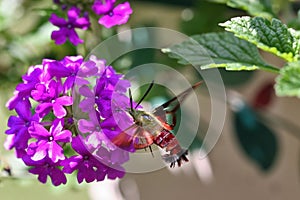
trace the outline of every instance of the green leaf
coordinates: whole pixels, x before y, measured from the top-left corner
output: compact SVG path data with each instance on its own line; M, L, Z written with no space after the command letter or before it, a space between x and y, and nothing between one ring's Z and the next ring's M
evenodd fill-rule
M280 70L280 74L276 79L275 90L277 95L280 96L295 96L299 98L300 98L300 61L296 62L290 63L285 67Z
M287 26L277 19L272 19L271 22L263 18L259 17L252 18L248 16L242 17L236 17L219 25L224 26L226 31L232 32L238 37L248 41L254 44L259 48L263 50L274 54L290 62L297 61L299 57L300 43L300 34L293 29L288 29Z
M253 16L258 16L270 19L275 16L274 11L273 13L272 5L270 1L271 0L211 0L209 1L220 3L224 3L228 6L230 7L239 9L244 10Z
M162 49L162 52L167 53L172 58L178 59L178 62L182 64L187 64L200 65L202 69L212 68L217 67L223 67L229 70L239 71L240 70L250 70L263 69L271 71L279 71L273 67L268 65L262 60L256 47L252 44L244 40L240 39L236 37L232 34L227 32L222 32L220 33L211 33L192 36L190 39L179 44L173 46L169 48Z

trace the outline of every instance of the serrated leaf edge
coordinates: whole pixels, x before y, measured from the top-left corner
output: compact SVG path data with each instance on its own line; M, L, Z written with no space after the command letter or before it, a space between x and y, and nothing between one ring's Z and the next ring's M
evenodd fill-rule
M250 39L241 35L240 35L234 30L228 27L229 26L233 25L241 19L242 20L248 21L252 19L254 19L249 16L245 16L241 17L235 17L225 22L221 23L219 23L219 26L225 27L225 30L229 32L231 32L237 37L247 41L255 45L259 48L263 50L274 54L284 59L289 62L293 62L298 60L299 58L299 54L293 55L293 52L286 53L282 53L275 47L270 47L264 44L259 42L256 40ZM300 33L295 30L291 28L288 29L288 30L294 38L300 40ZM297 51L299 51L300 47L300 43L298 43L298 47L292 47Z

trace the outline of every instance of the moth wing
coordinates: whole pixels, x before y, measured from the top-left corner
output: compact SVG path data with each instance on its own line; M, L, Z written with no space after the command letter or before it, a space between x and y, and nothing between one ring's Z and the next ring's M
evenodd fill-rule
M132 143L133 139L137 129L139 128L135 123L124 130L111 140L113 144L114 144L119 147L129 147ZM129 131L134 131L134 134L129 134Z
M198 82L191 87L187 89L178 95L174 97L168 101L159 106L153 110L153 114L162 122L167 130L172 130L176 124L176 113L177 111L180 107L181 103L185 100L188 95L192 91L196 88L200 86L203 82L204 81L199 81L201 82ZM172 124L168 126L166 117L167 114L171 114Z
M141 127L137 127L139 128L137 129L135 134L134 137L133 142L134 140L134 148L137 149L143 149L147 147L148 147L153 144L153 135L148 132Z
M134 148L137 149L142 149L147 147L153 144L153 137L150 133L146 131L141 127L135 124L132 125L124 130L122 132L112 139L112 142L117 146L121 148L125 148L128 147L133 144ZM133 134L130 134L130 132L133 132Z

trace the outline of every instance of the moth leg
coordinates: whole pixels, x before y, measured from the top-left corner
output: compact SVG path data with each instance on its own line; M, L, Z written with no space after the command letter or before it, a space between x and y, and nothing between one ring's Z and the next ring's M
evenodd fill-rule
M153 158L154 158L154 156L151 145L150 144L149 148Z

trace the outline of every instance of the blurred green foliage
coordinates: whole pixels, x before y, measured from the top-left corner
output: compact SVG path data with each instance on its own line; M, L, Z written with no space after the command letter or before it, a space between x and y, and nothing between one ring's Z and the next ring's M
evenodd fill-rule
M263 122L263 120L259 119L253 110L249 106L245 105L239 110L234 112L234 122L235 134L239 144L244 153L263 170L268 171L273 167L277 157L279 149L278 141L273 131L267 126Z

